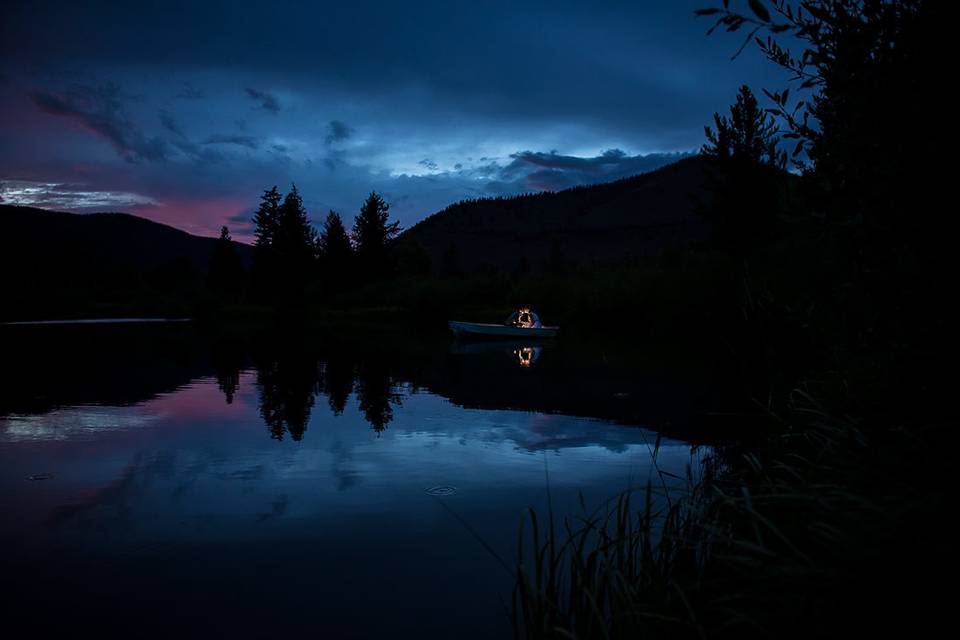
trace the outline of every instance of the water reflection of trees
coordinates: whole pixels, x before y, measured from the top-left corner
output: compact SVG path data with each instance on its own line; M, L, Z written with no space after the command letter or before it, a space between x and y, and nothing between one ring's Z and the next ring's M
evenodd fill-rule
M395 386L385 365L378 361L369 361L361 364L358 370L356 389L359 408L378 436L393 419L393 410L391 404L401 405L401 397L395 390Z
M211 352L211 361L219 389L224 395L227 404L231 404L239 387L240 375L244 365L244 353L241 345L226 341L214 343Z
M344 412L348 398L354 387L354 363L348 356L341 354L332 354L319 366L320 380L319 385L323 392L327 395L328 403L333 415L338 416Z
M415 376L409 368L379 352L369 349L352 349L345 346L318 351L302 345L285 344L282 348L262 352L262 356L254 358L259 396L259 411L273 439L281 440L288 435L297 442L304 437L312 412L316 410L317 396L326 396L326 403L332 416L343 415L353 393L357 409L378 437L393 420L395 407L402 405L398 379L410 380L411 387L416 387ZM466 385L476 391L495 391L505 385L514 390L514 383L522 385L528 395L535 391L530 385L537 382L524 376L508 384L505 377L511 378L515 370L528 370L537 363L541 350L539 345L501 343L481 344L457 346L456 354L481 357L468 368L474 381ZM242 360L231 356L229 349L215 354L217 381L228 403L232 401L237 385ZM447 373L432 382L439 387L455 385L457 376L450 377L451 370L445 369ZM502 365L511 363L506 371Z
M335 353L322 359L294 350L279 356L258 360L256 364L256 377L259 394L259 411L273 439L282 440L287 433L296 442L303 438L318 395L325 395L331 412L335 417L343 414L351 393L356 392L358 409L374 431L379 435L393 419L393 405L401 404L401 396L396 391L396 385L385 362L374 360L355 361L349 353ZM234 387L230 387L230 377L218 374L218 382L230 402Z
M257 367L257 384L260 390L259 411L273 438L281 440L287 431L295 442L301 440L307 427L318 389L317 360L292 354L272 361L259 363Z

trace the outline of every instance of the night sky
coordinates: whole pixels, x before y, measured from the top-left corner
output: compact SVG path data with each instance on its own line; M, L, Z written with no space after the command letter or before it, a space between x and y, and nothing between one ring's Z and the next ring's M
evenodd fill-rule
M726 110L740 84L779 89L783 78L751 48L731 62L739 41L735 36L704 36L709 23L692 15L709 0L648 2L365 2L320 3L254 2L21 2L5 3L0 28L0 196L5 202L76 211L128 211L202 235L214 235L227 223L237 239L249 239L249 217L263 189L276 184L284 191L295 180L314 221L336 208L350 221L369 190L382 192L405 227L462 198L558 189L609 180L649 170L699 148L713 111Z

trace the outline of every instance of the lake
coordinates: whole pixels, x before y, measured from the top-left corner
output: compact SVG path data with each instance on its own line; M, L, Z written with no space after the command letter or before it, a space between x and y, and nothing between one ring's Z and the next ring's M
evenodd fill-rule
M685 475L709 450L703 419L720 389L710 367L622 348L587 344L459 343L443 337L300 335L207 335L191 326L124 325L0 327L5 358L0 403L0 537L8 626L23 622L24 635L96 630L103 635L276 637L306 632L321 637L502 637L510 634L509 604L518 529L526 508L570 516L601 505L625 488Z

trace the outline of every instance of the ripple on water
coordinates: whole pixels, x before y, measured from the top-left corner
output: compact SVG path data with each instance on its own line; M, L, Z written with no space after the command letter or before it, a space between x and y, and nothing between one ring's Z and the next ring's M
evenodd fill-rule
M435 486L429 488L425 490L427 494L434 496L447 496L455 494L457 491L456 487L450 486Z

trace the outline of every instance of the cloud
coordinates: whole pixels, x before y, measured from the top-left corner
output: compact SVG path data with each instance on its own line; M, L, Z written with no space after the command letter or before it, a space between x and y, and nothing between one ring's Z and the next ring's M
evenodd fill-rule
M353 133L353 129L343 121L337 120L331 120L326 127L328 132L325 138L325 142L328 146L337 143L347 140Z
M115 210L137 206L156 205L157 201L150 197L131 192L94 190L82 184L57 183L13 180L0 184L0 203L60 210Z
M179 125L171 114L165 111L160 113L160 120L163 127L168 131L177 136L186 137Z
M438 167L437 163L432 160L426 158L418 162L418 164L424 167L429 171L437 171Z
M176 120L166 111L160 113L161 123L166 130L173 134L174 138L169 142L190 158L207 162L217 162L222 159L219 153L213 150L202 148L190 141ZM261 145L261 140L253 136L236 134L214 134L209 136L203 141L203 145L233 145L247 148L256 151Z
M596 156L583 157L559 154L555 151L547 152L521 151L510 155L511 162L500 170L500 180L520 182L530 190L556 191L576 186L611 181L651 171L693 154L693 152L661 153L630 155L620 149L609 149Z
M167 141L185 156L193 160L208 163L213 163L218 162L223 158L214 150L201 148L189 139L175 118L169 112L161 111L159 118L164 129L174 136Z
M260 103L260 108L271 113L275 114L280 111L280 106L279 102L275 96L267 92L251 88L246 88L246 92L249 97L255 101Z
M241 211L227 217L222 225L228 226L232 234L234 234L238 240L251 239L254 234L255 226L252 220L254 214L250 211Z
M183 82L179 91L175 94L175 98L186 100L200 100L206 98L206 94L202 89L198 89L188 82Z
M97 87L78 86L66 94L39 90L30 92L29 96L36 107L46 114L67 118L75 122L85 129L107 140L122 158L129 162L148 161L161 161L166 159L166 146L163 140L157 137L148 137L128 119L124 111L119 90L113 84Z
M255 150L260 147L260 141L255 137L243 135L228 135L218 134L209 137L203 144L228 144L240 146Z

